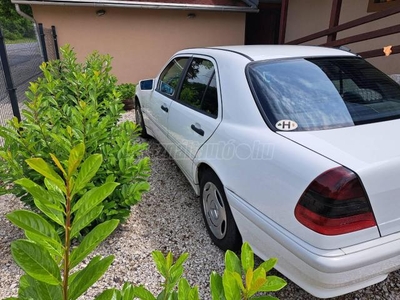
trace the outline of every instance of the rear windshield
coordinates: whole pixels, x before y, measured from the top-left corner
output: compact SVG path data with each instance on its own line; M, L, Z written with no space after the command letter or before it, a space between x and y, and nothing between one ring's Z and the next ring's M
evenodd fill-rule
M353 57L345 57L325 58L311 58L256 62L249 64L247 71L249 82L261 111L271 126L278 130L298 130L302 131L327 129L351 126L394 119L398 119L400 115L400 86L386 75L361 58ZM285 128L285 124L291 124Z

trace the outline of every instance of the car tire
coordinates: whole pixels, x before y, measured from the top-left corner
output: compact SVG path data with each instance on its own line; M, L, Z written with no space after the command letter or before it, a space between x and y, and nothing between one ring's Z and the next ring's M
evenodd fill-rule
M147 138L148 136L144 122L143 116L140 104L138 100L139 99L135 99L135 123L141 127L139 135L144 138Z
M215 173L210 170L206 170L202 175L200 182L200 201L202 213L207 230L213 242L220 248L225 251L228 250L236 251L240 249L242 243L242 239L234 219L225 194L223 184Z

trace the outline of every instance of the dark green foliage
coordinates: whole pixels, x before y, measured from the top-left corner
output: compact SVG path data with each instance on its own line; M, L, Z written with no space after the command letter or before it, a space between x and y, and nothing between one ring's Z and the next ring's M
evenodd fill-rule
M123 100L128 99L132 99L135 94L135 85L131 83L124 83L117 86L117 90L120 94L120 98Z
M4 36L6 40L17 40L26 38L30 39L35 38L35 33L33 23L26 19L21 16L16 12L14 4L11 3L11 0L0 0L0 26L2 30ZM21 6L21 10L29 15L32 15L32 12L29 6Z
M121 183L104 202L104 209L97 219L93 222L93 226L105 220L116 219L123 221L129 216L131 206L139 201L143 192L148 190L149 186L146 180L149 174L149 158L142 158L142 152L148 145L135 142L138 132L136 125L130 121L118 124L122 107L116 87L116 79L111 73L111 57L94 53L89 56L85 63L77 63L75 54L68 46L61 49L63 60L42 64L43 78L32 84L27 95L30 100L27 104L27 109L23 111L24 120L20 123L15 119L6 127L0 127L0 134L4 139L4 144L0 149L0 174L3 174L0 189L0 194L11 193L21 197L22 201L34 207L33 198L19 186L11 184L18 178L27 177L39 184L43 184L42 176L27 167L25 160L32 157L42 158L47 162L51 161L50 153L54 153L62 162L68 160L71 149L82 142L86 150L85 157L98 152L105 158L91 183L84 182L87 189L94 185L116 181Z

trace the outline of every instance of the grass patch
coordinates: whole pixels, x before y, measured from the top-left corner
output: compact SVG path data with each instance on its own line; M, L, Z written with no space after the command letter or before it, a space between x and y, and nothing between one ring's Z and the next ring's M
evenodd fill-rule
M24 39L11 40L5 39L5 44L13 44L28 43L32 43L37 42L36 39L30 38L22 38Z

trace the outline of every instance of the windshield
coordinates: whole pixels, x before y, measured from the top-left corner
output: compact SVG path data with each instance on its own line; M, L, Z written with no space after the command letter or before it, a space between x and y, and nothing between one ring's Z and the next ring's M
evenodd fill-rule
M400 86L383 73L361 58L355 57L326 57L322 58L311 58L255 62L248 65L248 79L254 95L262 113L269 123L277 130L317 130L351 126L394 119L398 119L400 115Z

